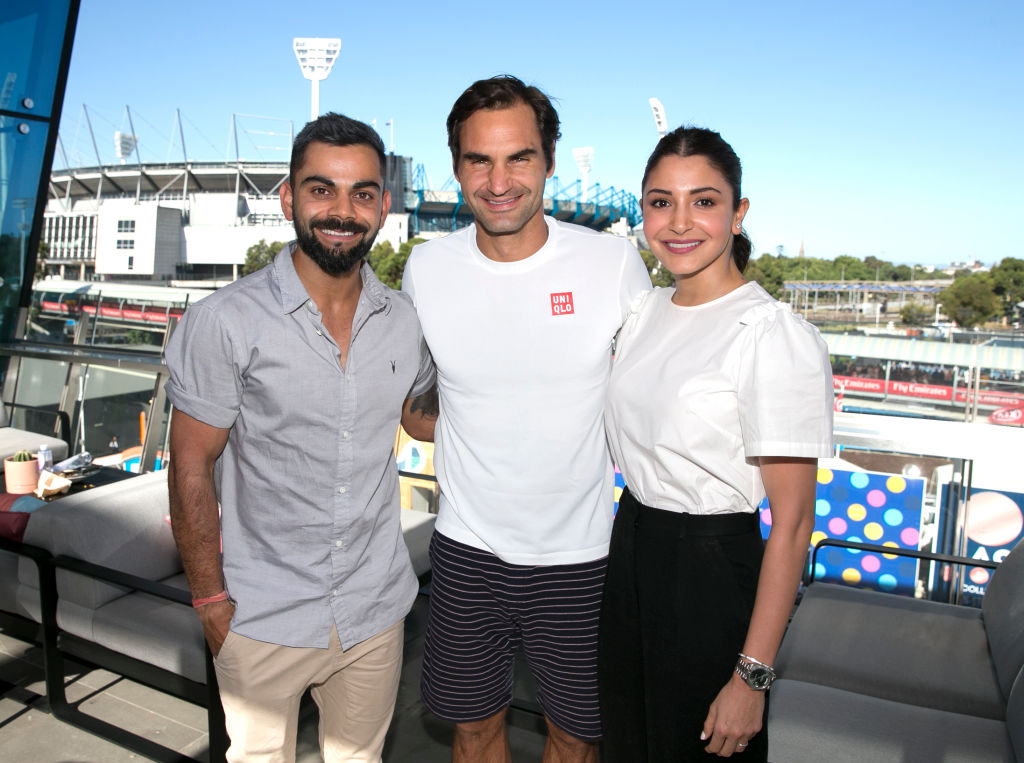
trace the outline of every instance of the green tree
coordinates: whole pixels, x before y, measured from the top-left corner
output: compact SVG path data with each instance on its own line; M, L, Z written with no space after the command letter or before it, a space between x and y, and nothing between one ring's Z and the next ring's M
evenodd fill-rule
M912 268L906 265L901 264L894 267L889 280L898 281L912 281L913 272Z
M661 264L650 250L642 249L640 254L646 266L652 282L655 287L662 287L673 286L675 281L674 276L664 267Z
M841 255L833 261L833 280L856 281L873 280L875 275L874 267L869 269L864 261L849 255Z
M780 266L784 275L784 280L797 281L812 281L839 280L840 273L832 261L812 257L793 258L778 256L775 263Z
M923 305L917 302L909 302L900 310L900 314L903 324L911 326L922 326L929 322L932 313Z
M400 290L405 265L413 247L425 241L425 239L416 237L400 245L397 253L389 241L381 241L376 244L367 255L367 262L381 281L392 288Z
M775 256L765 253L755 260L752 258L744 272L744 277L757 282L771 295L777 299L781 298L783 291L783 286L786 279L784 261L789 259L782 256Z
M991 278L994 292L1002 299L1004 314L1013 316L1016 305L1024 300L1024 260L1013 258L1005 258L991 270Z
M869 256L864 259L864 266L868 274L867 280L873 280L882 281L893 280L892 275L895 268L891 263L879 259L873 256Z
M980 325L999 314L1002 305L1000 299L994 291L991 276L985 272L959 277L937 297L937 301L942 303L944 313L963 327L972 327Z
M268 245L264 238L257 243L247 249L246 259L241 271L243 276L256 272L269 264L280 250L285 244L285 242L276 241Z

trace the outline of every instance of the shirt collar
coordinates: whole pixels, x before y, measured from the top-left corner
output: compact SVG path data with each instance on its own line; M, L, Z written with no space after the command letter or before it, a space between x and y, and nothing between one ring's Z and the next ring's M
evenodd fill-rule
M373 270L367 262L363 259L360 272L363 286L362 296L366 298L374 311L381 309L390 309L390 289L380 281Z
M303 306L311 299L295 270L292 257L298 242L292 241L283 247L273 260L273 283L276 287L276 293L284 313L288 314ZM363 286L360 301L366 299L374 310L390 307L389 289L379 280L367 262L363 260L360 264L360 274Z

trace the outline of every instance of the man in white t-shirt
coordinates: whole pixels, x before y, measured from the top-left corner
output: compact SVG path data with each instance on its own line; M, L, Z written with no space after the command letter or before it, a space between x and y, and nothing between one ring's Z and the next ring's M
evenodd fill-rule
M600 727L596 688L597 622L612 520L613 474L601 419L611 363L611 342L636 294L651 288L647 270L629 241L545 217L543 199L545 180L552 175L560 121L546 94L508 75L474 82L456 101L447 123L455 176L475 221L472 226L415 248L406 266L402 287L414 300L437 369L441 413L436 425L434 462L441 489L440 509L431 551L433 579L423 678L423 699L435 715L455 722L454 761L504 760L509 750L504 714L512 697L512 665L521 644L536 681L549 732L544 760L596 761Z

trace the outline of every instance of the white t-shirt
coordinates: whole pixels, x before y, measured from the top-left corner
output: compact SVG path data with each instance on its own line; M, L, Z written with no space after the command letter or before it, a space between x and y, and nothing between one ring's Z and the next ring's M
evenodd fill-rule
M831 455L833 390L827 347L815 327L791 313L789 306L775 300L756 283L748 282L716 300L688 308L672 303L673 288L658 288L639 300L616 341L616 354L605 417L612 453L632 494L643 504L671 511L706 514L755 511L765 494L758 466L752 459L759 456L824 457Z
M613 474L601 417L611 365L611 343L636 296L651 287L647 271L635 249L627 240L547 218L548 239L541 249L524 260L505 263L486 258L476 246L476 225L415 247L406 265L402 289L412 297L438 371L440 414L436 427L434 464L442 492L436 529L455 541L490 551L508 563L527 565L574 564L606 556L612 521Z

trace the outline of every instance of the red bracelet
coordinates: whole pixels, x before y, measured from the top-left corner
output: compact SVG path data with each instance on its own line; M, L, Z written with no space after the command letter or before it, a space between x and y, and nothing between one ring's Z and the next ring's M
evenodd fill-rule
M220 592L213 595L192 600L192 606L195 608L199 608L208 604L228 600L228 594L225 589Z

